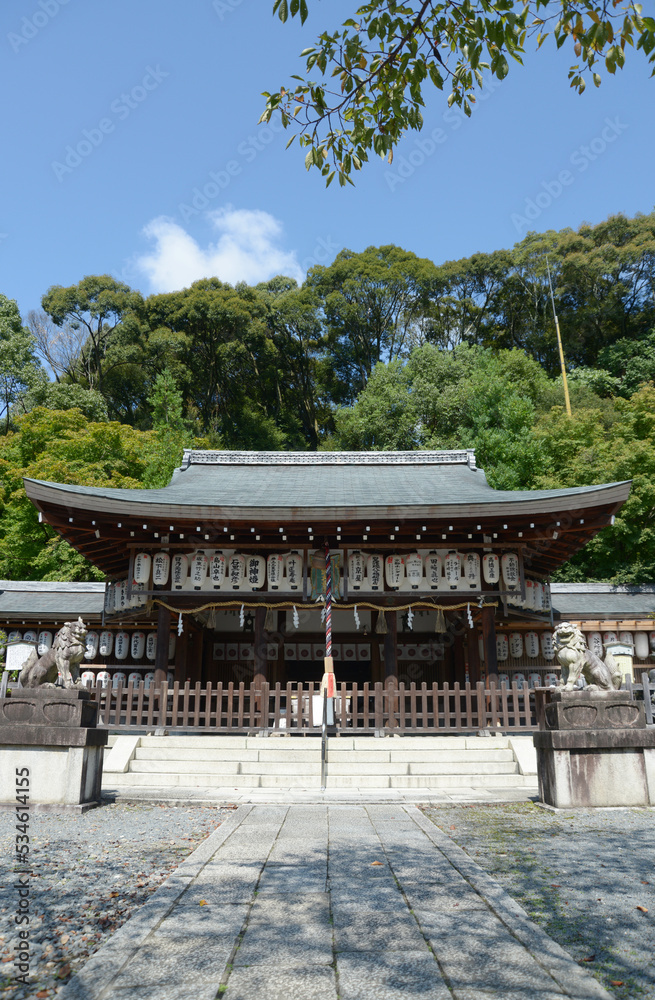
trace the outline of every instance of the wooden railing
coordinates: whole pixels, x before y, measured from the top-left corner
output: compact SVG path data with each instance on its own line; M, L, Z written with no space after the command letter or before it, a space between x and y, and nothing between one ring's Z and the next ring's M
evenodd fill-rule
M99 725L117 729L147 728L188 729L229 733L284 731L309 735L321 732L322 702L318 684L257 685L200 683L146 688L143 683L104 688L98 684L91 692L99 704ZM428 734L451 734L490 728L506 732L530 732L539 728L538 722L551 689L530 690L511 686L479 683L475 685L401 684L394 688L377 683L351 684L337 684L333 725L341 735L352 735L382 732ZM643 673L642 684L627 683L629 688L639 700L647 692L644 700L647 723L654 724L651 697L655 684Z

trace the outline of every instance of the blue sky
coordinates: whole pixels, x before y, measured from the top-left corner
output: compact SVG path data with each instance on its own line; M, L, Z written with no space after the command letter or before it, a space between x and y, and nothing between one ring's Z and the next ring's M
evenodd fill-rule
M406 137L391 165L375 159L356 180L356 188L325 187L318 173L304 171L304 154L295 146L285 152L286 136L257 124L264 103L261 91L276 89L303 66L297 55L321 29L334 26L355 6L346 0L314 1L304 30L294 22L283 26L271 16L272 0L13 0L0 8L0 75L4 141L0 211L0 291L18 301L22 314L39 307L41 296L51 284L74 284L87 274L111 273L146 293L180 288L209 273L224 280L256 282L281 271L301 279L310 265L330 262L339 250L394 243L438 263L515 244L529 229L544 230L597 222L614 213L650 212L655 205L654 86L644 56L630 52L627 69L578 97L567 84L568 55L547 44L499 84L486 88L470 121L446 106L445 96L429 89L424 132Z

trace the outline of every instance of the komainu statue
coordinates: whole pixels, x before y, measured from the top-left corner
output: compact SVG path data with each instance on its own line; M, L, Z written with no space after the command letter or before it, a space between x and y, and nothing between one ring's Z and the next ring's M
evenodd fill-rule
M78 666L84 657L87 629L82 619L78 618L77 622L66 622L57 633L51 647L40 657L35 649L21 668L20 681L24 688L35 688L43 685L55 688L59 676L64 688L72 688L81 685Z
M613 656L608 652L604 661L588 648L582 632L576 625L568 622L559 623L554 632L554 645L557 657L562 669L562 678L559 687L567 691L575 690L577 680L582 676L587 683L586 692L619 690L622 681L621 670Z

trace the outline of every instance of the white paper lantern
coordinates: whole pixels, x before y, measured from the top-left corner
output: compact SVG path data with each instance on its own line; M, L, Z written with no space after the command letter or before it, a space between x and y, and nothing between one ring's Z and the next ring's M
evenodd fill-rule
M170 633L169 636L168 653L168 657L169 661L174 658L175 654L176 644L176 637L175 633Z
M209 574L213 589L219 589L225 580L226 566L226 560L224 554L220 551L216 551L211 556L209 562Z
M547 660L551 660L555 658L555 653L552 633L548 632L542 632L540 639L541 650L543 657Z
M134 671L128 674L128 684L136 684L136 685L140 684L142 680L142 675L138 672Z
M146 658L151 661L154 661L156 657L157 641L157 635L155 631L147 632L145 648Z
M238 553L233 553L228 560L227 573L229 585L231 589L236 590L240 589L245 577L245 560L244 556Z
M530 673L528 677L528 685L531 689L542 686L542 682L541 675L535 672L536 673Z
M649 645L647 633L640 631L635 633L635 654L638 659L647 659L649 655Z
M82 682L86 687L90 687L95 686L95 672L88 670L81 672L81 678Z
M497 633L496 638L496 643L497 659L500 661L506 661L508 657L508 638L506 634L502 633Z
M543 583L543 601L542 610L545 612L550 612L552 604L551 601L551 591L549 583Z
M398 589L402 583L405 576L405 563L403 557L397 554L388 556L385 561L385 576L387 585L393 589Z
M545 589L543 583L540 581L534 581L534 607L536 611L543 611L544 603L544 593Z
M444 560L444 571L446 583L451 590L456 590L460 588L461 574L461 557L460 553L453 551L449 551Z
M407 579L410 584L411 589L419 589L423 578L423 559L419 553L411 553L406 559L406 573Z
M512 677L512 682L516 683L518 688L521 689L527 686L527 682L525 676L522 672L515 672Z
M499 673L497 676L497 684L502 687L503 684L509 688L510 682L509 675L505 673ZM494 681L493 680L493 674L490 680Z
M587 634L587 642L588 648L600 658L603 658L604 654L603 643L603 638L600 632L594 631Z
M113 649L113 643L114 639L112 631L105 630L100 633L98 649L101 657L105 658L110 657Z
M22 641L22 633L19 631L13 630L8 633L7 642L10 643L16 643Z
M612 643L617 641L617 633L612 631L608 631L603 633L602 638L603 644Z
M502 574L506 590L517 590L520 585L520 565L518 556L513 552L503 553L501 560Z
M152 561L152 580L153 586L163 587L167 584L169 577L171 560L169 554L165 552L160 552L155 554Z
M509 637L509 648L511 657L515 659L520 659L523 655L524 649L523 638L520 632L512 632Z
M201 590L207 577L208 565L208 559L206 555L203 551L197 551L193 556L191 560L190 571L190 579L194 590Z
M557 686L558 682L558 676L555 672L550 672L545 674L544 681L544 686Z
M175 679L174 674L172 671L168 671L167 674L167 683L169 688L170 688L174 687Z
M132 596L129 605L131 608L143 606L146 602L146 598L144 592L146 588L146 584L142 583L137 583L132 585Z
M302 588L303 568L303 564L302 557L299 553L294 551L287 555L285 559L285 564L287 584L289 590L296 591Z
M480 558L478 554L473 552L468 552L464 558L464 576L469 589L479 589L481 585L481 579Z
M384 564L383 557L378 554L372 554L368 557L367 564L367 574L369 587L371 591L379 591L383 589L383 574Z
M171 572L172 580L172 590L179 590L185 587L187 580L189 568L189 559L187 555L183 554L177 554L173 556Z
M254 589L258 589L264 586L266 575L266 562L263 556L251 554L246 557L246 582Z
M85 638L85 649L84 658L89 661L93 661L96 657L98 653L99 643L99 637L97 632L93 631L89 631Z
M525 636L525 650L527 655L532 658L536 658L539 654L539 650L540 646L539 641L539 637L537 633L533 631L528 631Z
M138 631L131 634L131 658L137 660L143 659L145 647L145 633Z
M634 645L634 640L633 633L628 631L621 631L619 634L619 641L625 644Z
M134 561L134 565L133 582L148 584L150 577L150 572L152 560L148 553L141 552L136 555Z
M120 685L126 686L126 676L124 672L120 671L115 671L112 676L112 687L116 688Z
M38 635L36 631L30 629L23 634L23 642L27 643L31 643L36 645L38 641Z
M361 590L364 584L366 561L364 556L361 551L355 550L350 554L348 562L348 586L350 590L356 591Z
M115 583L115 612L119 613L127 609L127 581L122 580Z
M111 680L109 672L105 670L102 670L97 673L96 681L100 683L103 689L108 688Z
M114 613L115 603L115 584L107 582L105 586L104 605L105 614L110 615Z
M437 590L441 582L441 558L434 550L428 553L425 562L425 568L428 585L431 590Z
M267 563L267 568L268 590L278 590L282 581L284 562L283 556L278 554L274 554L268 556Z
M128 655L130 644L130 638L129 633L121 630L116 633L115 640L115 656L117 660L125 660Z
M498 582L500 578L500 560L497 554L493 553L486 553L483 557L482 563L483 565L483 574L485 582L489 584L494 584Z
M155 683L155 677L154 672L150 671L145 674L144 679L144 687L146 691L153 687Z
M37 652L39 656L43 655L51 648L53 640L53 634L49 631L40 631L38 637Z

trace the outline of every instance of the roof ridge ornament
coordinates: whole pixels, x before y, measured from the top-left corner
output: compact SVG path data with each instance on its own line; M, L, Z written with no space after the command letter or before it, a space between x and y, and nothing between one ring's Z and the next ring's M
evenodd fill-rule
M474 449L427 451L300 452L244 451L230 451L185 449L181 468L183 472L192 465L427 465L464 464L473 470L477 469Z

